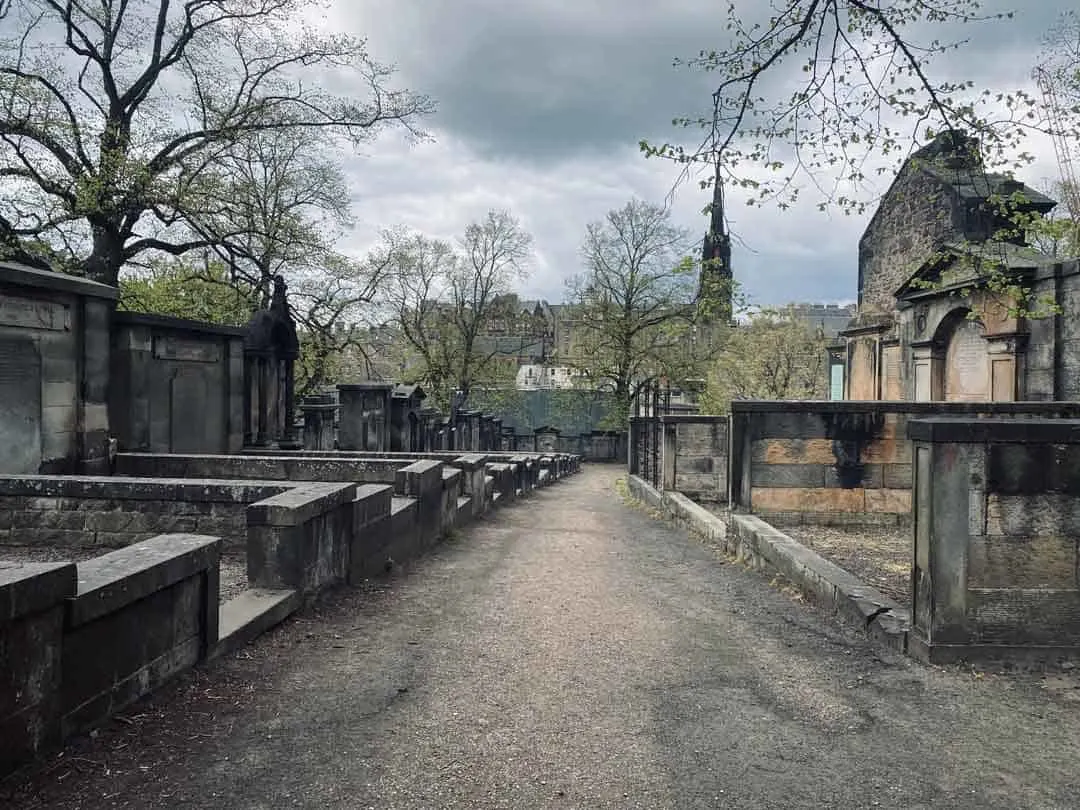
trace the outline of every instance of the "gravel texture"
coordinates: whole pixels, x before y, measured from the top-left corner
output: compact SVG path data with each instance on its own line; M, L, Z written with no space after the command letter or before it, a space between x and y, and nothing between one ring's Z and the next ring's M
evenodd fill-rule
M0 805L9 808L366 808L420 810L439 808L940 808L1068 808L1080 797L1080 680L1071 673L1011 675L923 667L880 652L858 633L821 614L677 528L621 501L613 486L619 469L591 466L575 477L496 511L394 578L371 588L340 590L235 654L196 669L88 738L0 786Z
M779 529L798 542L810 548L823 557L853 574L866 584L876 588L902 605L910 608L910 577L912 561L912 529L908 527L832 527L808 525L794 526L777 525Z
M0 551L0 562L30 563L53 562L82 562L106 553L111 549L103 548L37 547L20 546L1 546ZM223 602L235 596L247 588L246 557L242 552L222 555L220 565L220 592L219 601Z

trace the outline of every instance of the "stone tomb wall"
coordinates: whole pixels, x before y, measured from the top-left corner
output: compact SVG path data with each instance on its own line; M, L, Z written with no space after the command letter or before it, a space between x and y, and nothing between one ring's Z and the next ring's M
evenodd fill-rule
M107 464L109 427L106 402L109 359L109 318L117 292L113 288L68 276L0 262L0 447L0 473L87 472L103 470Z
M113 321L110 396L110 422L121 451L208 453L235 452L242 448L244 428L244 379L243 330L139 313L117 312Z
M915 456L913 604L909 652L925 660L940 662L981 658L1053 658L1080 650L1080 549L1080 419L1045 420L930 418L912 420L908 426Z
M82 563L0 564L0 649L4 650L5 675L0 681L0 775L6 774L33 756L102 721L206 656L218 639L219 539L196 535L162 535Z
M679 491L699 501L726 504L728 496L729 419L725 416L672 415L661 417L663 436L663 489Z
M731 490L734 507L786 523L815 522L832 523L907 522L912 510L912 447L905 435L909 419L942 414L973 417L1046 418L1080 417L1080 403L970 403L745 401L732 403Z

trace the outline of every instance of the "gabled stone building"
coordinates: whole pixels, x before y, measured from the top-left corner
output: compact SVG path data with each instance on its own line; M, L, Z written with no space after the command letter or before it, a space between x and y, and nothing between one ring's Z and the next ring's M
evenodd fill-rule
M1011 222L999 213L1004 198L1019 212L1042 217L1057 203L1014 179L985 171L976 141L959 132L945 131L905 162L864 232L859 245L858 314L844 332L845 398L855 400L962 401L1080 399L1080 267L1075 260L1063 262L1026 245L1023 233L1012 233ZM1031 292L1043 313L1056 309L1060 314L1030 319L1019 314L1013 301L986 282L992 269L1002 270Z

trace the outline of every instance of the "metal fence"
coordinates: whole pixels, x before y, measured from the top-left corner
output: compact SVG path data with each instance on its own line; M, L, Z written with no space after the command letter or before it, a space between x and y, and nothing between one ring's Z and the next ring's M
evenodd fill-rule
M629 472L649 482L655 487L660 488L662 479L662 455L663 439L661 417L669 413L671 405L671 393L670 386L654 382L645 386L635 400L634 413L630 420L630 437Z

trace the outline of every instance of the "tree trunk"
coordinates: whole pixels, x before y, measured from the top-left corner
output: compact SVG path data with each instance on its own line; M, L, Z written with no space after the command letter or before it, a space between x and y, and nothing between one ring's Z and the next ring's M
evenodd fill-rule
M90 280L114 287L118 285L118 277L123 264L123 241L114 229L105 224L93 223L92 227L93 241L92 251L82 264L83 275Z

